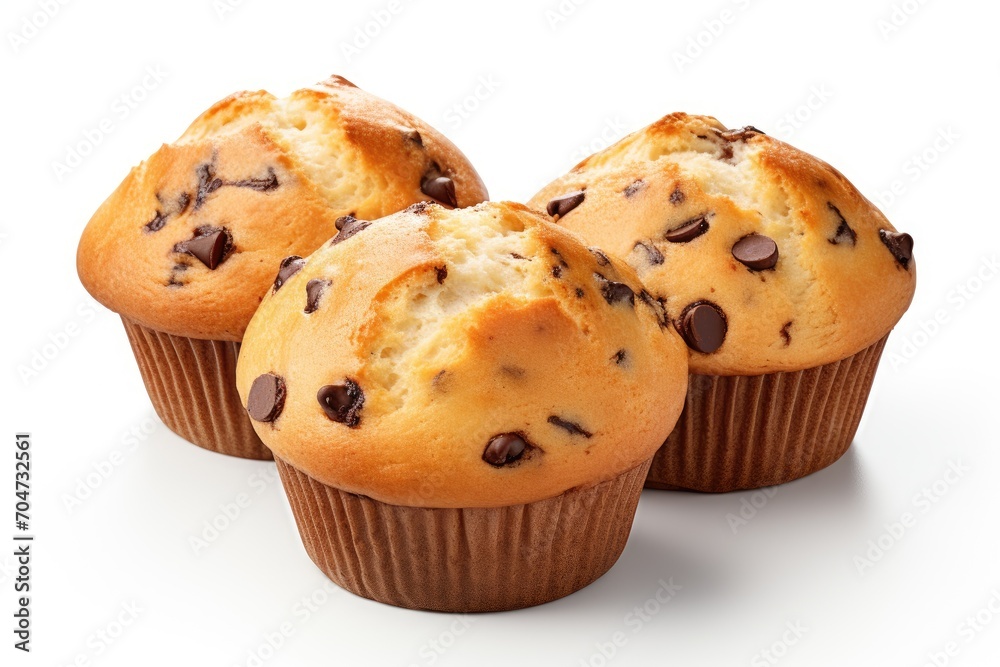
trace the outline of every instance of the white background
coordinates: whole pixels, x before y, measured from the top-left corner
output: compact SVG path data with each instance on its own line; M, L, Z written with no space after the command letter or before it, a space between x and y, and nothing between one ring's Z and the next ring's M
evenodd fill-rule
M996 665L1000 648L1000 590L1000 450L997 446L997 246L997 3L972 1L922 2L893 0L648 2L601 0L557 2L401 0L387 25L353 54L344 49L390 1L326 2L245 0L224 12L211 0L161 2L69 1L47 19L34 0L5 0L0 18L4 133L0 233L4 322L0 486L0 662L4 665L247 665L262 645L269 665L925 665L935 653L937 665ZM825 471L777 489L773 495L644 493L630 542L617 566L596 584L563 600L520 612L459 617L391 608L330 588L302 550L272 465L225 458L184 443L155 420L118 318L90 301L75 276L75 247L88 217L136 163L179 134L198 113L233 90L264 88L281 95L337 72L445 130L476 164L495 199L523 199L591 151L673 110L712 114L731 126L754 125L834 163L916 240L918 287L913 305L890 339L862 427L849 454ZM19 428L34 433L33 653L12 650L13 433ZM242 493L251 501L229 527L197 555L188 540ZM111 130L67 174L54 167L107 117ZM632 611L655 597L662 579L682 587L671 601L643 618ZM264 643L285 622L292 632L275 652ZM115 620L133 603L139 614L119 635ZM306 615L299 601L313 595L322 602ZM914 518L901 534L892 527L906 512ZM67 497L89 491L89 497L69 508ZM117 635L109 645L96 633L107 630Z

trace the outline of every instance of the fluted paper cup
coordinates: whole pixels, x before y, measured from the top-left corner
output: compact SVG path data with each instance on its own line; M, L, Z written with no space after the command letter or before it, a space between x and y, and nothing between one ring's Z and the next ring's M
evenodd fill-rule
M596 486L572 489L556 497L526 504L493 508L435 508L396 506L327 486L278 458L276 463L308 556L331 580L354 594L400 607L451 612L483 612L516 609L540 604L568 595L595 581L615 564L627 542L649 461Z
M190 442L206 449L242 458L268 460L273 458L271 452L259 439L242 404L236 388L236 364L240 346L238 342L205 340L176 336L142 326L123 317L123 322L150 399L160 419L173 431Z
M857 431L888 334L870 347L839 361L800 371L748 376L690 375L685 407L675 429L654 457L645 486L649 488L722 492L771 486L801 478L832 464L847 451Z

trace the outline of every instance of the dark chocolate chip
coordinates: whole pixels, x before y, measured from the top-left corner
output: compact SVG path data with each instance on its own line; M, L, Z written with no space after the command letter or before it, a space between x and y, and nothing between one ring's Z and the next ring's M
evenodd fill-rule
M275 374L267 373L256 378L252 384L248 397L246 409L251 418L259 422L274 422L282 412L285 399L286 389L284 380Z
M587 248L595 257L599 266L607 266L611 264L610 260L606 254L599 248L595 247Z
M857 234L850 226L838 208L828 201L827 206L838 218L839 224L833 237L828 239L830 243L835 245L848 244L852 246L856 245L856 240Z
M230 233L226 228L206 227L196 229L194 237L175 245L174 251L190 254L199 260L212 271L225 260L232 247L232 238Z
M791 338L790 329L793 323L792 321L787 321L780 330L780 334L784 342L784 346L787 347L791 344Z
M774 240L761 234L750 234L737 241L733 246L731 251L734 258L752 270L757 271L773 269L778 261L779 255L778 248Z
M317 310L321 299L327 289L331 285L331 281L317 278L309 281L306 286L307 302L304 311L307 315Z
M521 433L503 433L491 438L482 455L482 459L487 463L498 468L518 461L532 447Z
M169 216L161 211L160 210L156 210L154 217L144 225L144 230L149 233L156 232L163 228L168 220Z
M559 265L552 266L551 272L553 277L557 278L561 278L562 275L563 267Z
M564 216L581 204L585 198L585 194L583 190L577 190L560 196L553 199L548 202L546 209L550 216Z
M442 174L437 164L433 164L431 168L424 176L421 183L421 191L425 194L434 199L453 208L457 206L457 200L455 184L451 178Z
M370 226L371 222L359 220L350 215L339 217L335 222L335 226L339 233L331 240L330 245L336 245L350 238L356 234Z
M690 348L702 353L709 354L719 349L723 344L727 330L727 325L725 316L719 307L709 302L702 301L691 304L681 314L679 330L682 336Z
M565 420L555 415L553 415L548 418L548 423L565 430L572 435L579 435L589 439L593 434L584 429L577 423Z
M223 181L215 176L215 169L213 163L204 163L197 168L198 183L194 206L196 210L200 208L209 194L213 193L223 185Z
M685 199L685 196L683 192L679 187L675 187L669 198L670 203L674 205L679 205L683 203Z
M624 349L619 349L612 357L612 359L616 365L622 365L626 363L627 357L627 351Z
M908 266L912 258L913 239L909 234L889 231L890 230L880 229L879 234L880 238L892 254L895 259L904 269L908 269Z
M728 142L721 147L721 154L719 159L726 161L731 160L734 156L734 151L732 146Z
M729 142L745 141L754 136L760 134L766 134L753 126L746 126L740 129L721 131L718 133L721 138Z
M631 198L643 189L645 188L645 181L642 179L637 179L623 190L623 193L626 198Z
M582 288L578 287L576 288L575 289L575 296L578 298L584 298L585 294L585 292Z
M623 283L611 281L604 279L601 289L603 295L608 304L614 305L614 304L627 301L629 305L634 307L635 297L634 291L627 285Z
M516 252L511 252L510 255L514 258L520 260L524 260L529 259Z
M176 214L179 215L185 212L190 204L192 199L190 194L186 192L182 192L178 197L177 202L177 209Z
M295 255L284 258L279 266L279 270L273 284L273 292L277 292L284 284L288 280L305 266L306 262L302 257Z
M361 414L365 399L364 394L360 386L353 379L346 379L340 383L321 387L317 394L317 399L326 416L333 421L344 424L352 428L357 427L360 422Z
M263 192L269 191L279 187L279 183L273 167L268 167L268 176L261 178L253 178L245 179L223 184L238 187L247 188Z
M709 214L702 214L686 221L670 230L666 232L664 239L672 243L686 243L706 233L709 229Z
M635 243L634 248L638 248L640 247L646 252L649 263L656 265L660 265L664 263L664 256L652 242L647 242L639 241Z
M654 298L649 292L644 289L640 291L640 300L651 310L662 328L666 327L668 323L668 319L665 304L665 299L658 297Z
M435 267L436 279L439 284L443 284L448 275L448 271L447 266L442 266L438 267Z

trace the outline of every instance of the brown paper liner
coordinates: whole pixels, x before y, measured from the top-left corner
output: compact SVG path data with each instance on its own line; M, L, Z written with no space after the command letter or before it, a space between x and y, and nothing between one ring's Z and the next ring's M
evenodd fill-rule
M676 427L654 457L646 483L649 488L719 492L765 487L798 479L830 465L844 454L853 440L866 403L887 336L853 356L836 362L797 372L783 372L754 376L730 376L690 375L685 407Z
M616 562L627 542L649 461L597 486L573 489L553 498L521 505L492 508L429 508L392 505L325 485L279 459L275 460L308 555L333 582L358 595L400 607L452 612L480 612L510 610L541 604L571 594L596 580Z
M236 366L240 343L197 339L176 336L144 327L123 317L123 322L149 396L158 416L173 431L185 439L203 448L229 455L252 459L270 460L274 457L257 436L236 390Z

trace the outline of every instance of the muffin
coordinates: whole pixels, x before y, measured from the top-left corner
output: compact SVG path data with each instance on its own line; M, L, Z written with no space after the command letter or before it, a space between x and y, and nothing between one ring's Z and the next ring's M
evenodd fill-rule
M650 460L681 412L687 379L687 355L683 343L630 268L518 204L489 203L459 211L422 203L376 222L351 220L334 239L285 277L265 299L247 329L237 372L238 389L259 436L273 452L308 556L336 583L361 596L404 607L458 612L504 610L544 603L584 587L613 566L625 544Z
M718 492L774 485L801 477L835 462L852 443L887 336L912 301L916 272L910 235L900 232L835 168L752 127L730 130L709 116L669 115L586 160L536 194L529 204L545 211L562 226L628 261L690 348L690 379L685 411L651 466L647 486Z
M92 217L80 241L77 259L79 279L96 300L120 314L153 405L164 423L182 437L206 449L249 458L268 459L272 456L256 436L235 391L235 366L244 329L273 280L278 260L289 255L284 273L335 234L347 216L379 217L401 210L418 201L433 200L452 207L472 205L488 198L478 174L458 149L430 126L389 103L363 91L338 76L324 82L280 99L264 91L236 93L216 104L194 121L176 143L165 145L131 172Z

